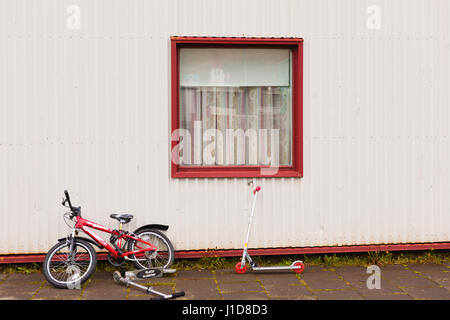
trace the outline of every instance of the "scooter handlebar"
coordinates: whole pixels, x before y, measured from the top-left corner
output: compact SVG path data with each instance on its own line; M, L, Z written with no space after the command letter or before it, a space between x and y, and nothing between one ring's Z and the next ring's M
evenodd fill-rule
M257 192L261 190L261 189L260 185L259 187L258 185L253 192L255 195L256 193Z
M183 291L179 291L181 292L177 292L172 294L172 298L175 298L185 296L185 292Z
M174 299L178 297L181 297L185 295L185 292L183 291L179 291L181 292L176 292L167 297L159 296L153 297L149 299L151 300L159 300Z

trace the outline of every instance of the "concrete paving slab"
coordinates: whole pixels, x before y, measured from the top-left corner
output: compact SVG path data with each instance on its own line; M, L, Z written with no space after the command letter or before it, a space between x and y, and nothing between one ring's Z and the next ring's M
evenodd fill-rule
M384 269L382 266L381 271L381 276L386 279L403 277L404 278L412 277L416 277L417 275L414 271L405 269L403 270L396 270Z
M364 278L352 279L348 278L344 278L344 280L348 282L350 286L351 287L357 290L362 293L366 293L375 292L386 294L391 293L400 293L402 292L401 288L398 287L391 283L387 280L382 277L381 276L380 285L380 289L375 289L377 288L372 289L368 288L367 283L367 274Z
M122 300L126 299L129 291L127 287L116 284L112 279L108 281L106 280L97 280L93 280L88 282L82 291L81 300Z
M218 270L178 270L176 274L139 282L139 283L153 286L156 290L166 293L185 290L186 295L178 300L291 300L304 300L327 299L339 300L368 299L396 300L417 299L450 300L450 281L448 277L450 269L443 265L395 265L381 266L381 289L367 289L368 274L365 267L333 267L311 266L299 275L292 272L263 273L251 272L241 275L236 273L234 269ZM19 273L3 274L0 280L0 299L43 300L146 300L152 297L134 288L128 288L115 283L112 277L112 272L96 271L90 279L79 290L57 289L48 284L41 273L23 274Z
M407 268L419 271L436 270L446 270L447 268L444 264L432 263L422 264L424 263L415 263L413 264L407 264Z
M218 281L236 282L249 281L253 281L258 274L259 273L253 272L248 272L244 274L239 274L234 271L234 268L233 270L229 269L224 269L220 270L215 270L213 274L214 278Z
M299 284L300 282L300 278L297 274L289 272L288 273L272 274L261 273L256 275L255 274L255 278L261 281L266 282L277 282L281 284Z
M335 279L335 280L339 279L339 275L332 269L323 269L323 270L312 272L304 272L298 275L301 279L305 279L305 277L311 279Z
M59 289L54 287L50 284L45 281L39 289L34 294L32 298L34 300L79 300L81 297L83 292L82 287L79 289Z
M206 300L211 299L211 300L222 299L222 296L214 280L215 279L177 279L175 283L176 283L176 291L185 291L185 295L184 299Z
M318 300L317 297L308 295L309 296L278 296L270 297L270 300Z
M352 288L359 290L371 290L367 286L367 282L368 278L373 274L369 274L366 272L367 268L363 267L341 267L336 269L336 273L340 279L346 283ZM382 273L381 275L380 282L381 286L381 290L391 292L400 291L400 289L389 284L386 279L383 278Z
M90 279L96 280L109 281L113 280L113 274L112 272L100 271L95 271L91 277Z
M250 292L263 292L263 289L264 290L259 282L255 280L251 281L242 282L230 281L221 280L219 283L219 280L217 286L222 295L223 293Z
M127 300L148 300L154 297L158 296L154 294L148 294L143 291L136 288L130 287L129 286L128 291ZM170 294L174 292L175 292L175 284L171 285L172 284L162 284L160 285L151 285L151 287L155 290L164 294ZM141 284L141 282L138 283Z
M444 281L450 280L450 270L444 266L442 265L427 265L419 264L417 265L409 265L408 267L412 270L417 274L429 279L437 283L441 283L439 282Z
M180 279L210 279L214 278L214 276L212 270L177 270L177 271L174 276L175 278Z
M364 300L360 293L354 290L348 289L344 289L346 290L322 290L316 291L314 292L314 296L319 300Z
M38 273L25 274L17 273L12 273L6 278L0 282L0 297L8 297L12 300L28 300L32 299L34 294L45 284L45 279L42 274Z
M333 268L335 272L342 275L345 274L345 275L352 274L366 274L367 268L363 266L343 266L341 267L337 267Z
M404 264L387 264L389 265L385 265L381 266L382 269L386 271L388 270L393 272L396 271L403 271L407 270L408 265Z
M391 278L390 277L389 282L401 288L408 287L419 287L419 288L423 287L428 288L440 286L437 283L425 278L418 276L420 277L403 277Z
M144 294L139 294L135 295L129 295L127 298L127 300L132 300L130 301L137 300L149 300L153 297L155 297L154 295ZM169 293L171 292L166 292ZM165 291L164 293L166 293Z
M291 297L306 296L313 297L313 291L312 291L305 286L301 284L291 285L285 285L283 286L275 284L277 283L273 283L271 284L265 284L264 287L266 292L269 297Z
M413 300L413 298L406 293L389 293L385 294L369 293L361 293L363 297L367 300Z
M222 293L222 296L224 300L269 300L268 296L263 292L229 292L227 293Z
M19 283L22 282L26 282L30 283L35 282L39 282L46 281L44 276L43 274L38 272L34 272L34 273L27 274L21 273L12 273L5 279L4 283L11 282Z
M300 279L304 285L313 290L318 290L327 288L328 289L351 289L349 285L337 274L333 271L326 271L324 270L319 272L309 273L305 272L300 275Z
M450 280L435 280L435 282L439 284L442 287L448 290L450 290Z
M358 280L362 279L366 279L366 278L371 275L367 273L366 268L362 267L353 267L351 268L347 267L344 267L340 268L336 268L335 271L336 275L345 279L358 279Z
M294 273L289 272L287 273L272 274L260 273L255 276L255 281L259 282L261 286L265 291L267 295L271 298L276 297L297 297L305 295L306 296L311 296L310 290L305 287L301 282L298 276Z
M415 299L436 300L450 300L450 294L449 290L446 289L441 287L426 288L422 287L423 288L413 287L409 287L403 289L407 294L411 296Z

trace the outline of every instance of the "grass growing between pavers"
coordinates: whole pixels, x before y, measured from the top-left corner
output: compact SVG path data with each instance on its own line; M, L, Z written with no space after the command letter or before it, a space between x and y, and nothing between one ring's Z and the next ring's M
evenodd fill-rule
M440 250L438 251L431 250L427 251L401 251L389 252L385 251L381 252L351 253L298 255L280 256L255 256L251 258L260 266L278 266L289 265L296 260L302 260L306 265L315 266L337 267L344 266L359 266L401 264L409 264L432 263L443 264L450 267L450 250ZM179 270L198 270L233 269L238 261L240 261L240 257L225 257L213 256L211 257L184 259L176 259L172 267ZM28 274L42 271L42 263L26 263L24 264L0 264L0 274L15 273L19 273ZM104 261L98 261L97 266L97 271L103 271L112 272L119 269ZM127 263L121 267L125 270L132 270L136 268L131 263Z
M42 267L42 263L25 263L21 264L0 264L0 274L17 273L25 274L29 274L39 272L41 272Z
M436 251L435 250L424 251L390 252L386 251L380 252L379 251L363 253L316 254L306 255L272 256L255 256L251 258L260 266L282 266L289 265L296 260L302 260L306 265L331 267L350 266L366 266L373 265L406 264L430 263L445 264L450 262L450 250L444 250ZM177 260L173 266L174 268L183 269L231 269L235 267L236 263L240 261L239 257L228 258L215 256L195 259L187 259Z

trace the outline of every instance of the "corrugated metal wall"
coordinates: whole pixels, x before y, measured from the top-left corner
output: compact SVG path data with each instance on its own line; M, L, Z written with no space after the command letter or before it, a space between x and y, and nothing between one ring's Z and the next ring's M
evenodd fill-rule
M377 1L345 0L291 1L269 0L237 1L55 0L2 0L0 7L0 254L46 252L68 229L63 222L60 201L65 188L69 189L74 203L82 206L84 216L113 227L109 213L128 212L136 216L130 228L146 223L166 223L171 226L168 233L177 250L242 247L252 198L245 179L189 179L175 180L170 178L170 95L169 36L207 36L304 37L304 178L257 179L263 190L259 200L250 246L259 248L443 241L450 241L450 187L449 34L450 2L417 0ZM80 9L80 28L72 30L73 17L72 4ZM376 9L380 12L379 29L370 29Z

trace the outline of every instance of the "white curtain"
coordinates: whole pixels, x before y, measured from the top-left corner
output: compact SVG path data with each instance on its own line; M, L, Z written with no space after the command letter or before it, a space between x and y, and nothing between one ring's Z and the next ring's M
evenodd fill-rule
M189 87L181 87L180 106L180 124L183 146L181 154L182 160L181 165L188 165L207 166L214 165L290 165L292 142L291 87L277 87L268 86L260 87Z

